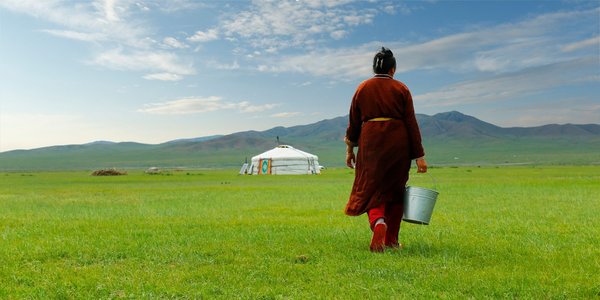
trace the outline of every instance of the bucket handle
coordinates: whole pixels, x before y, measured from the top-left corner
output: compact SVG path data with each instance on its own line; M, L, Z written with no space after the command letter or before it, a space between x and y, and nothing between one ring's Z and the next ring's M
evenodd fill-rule
M434 177L428 172L424 173L428 175L426 176L430 176L428 177L432 180L434 187L433 189L436 191L438 191L437 184L437 183Z
M425 173L428 174L431 179L433 182L434 186L434 190L437 191L438 191L437 184L437 183L434 177L429 173Z

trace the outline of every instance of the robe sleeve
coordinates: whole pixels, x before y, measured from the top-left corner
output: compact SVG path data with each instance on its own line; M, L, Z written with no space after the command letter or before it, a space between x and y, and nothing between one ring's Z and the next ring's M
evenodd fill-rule
M360 86L355 93L352 100L350 108L349 117L349 123L346 132L346 139L354 144L358 144L359 137L361 132L362 124L362 119L361 112L360 108L358 104L358 99L360 88Z
M419 127L417 122L415 113L414 109L413 100L410 91L406 89L405 117L405 121L410 141L410 156L411 160L425 156L424 150L422 145L422 141Z

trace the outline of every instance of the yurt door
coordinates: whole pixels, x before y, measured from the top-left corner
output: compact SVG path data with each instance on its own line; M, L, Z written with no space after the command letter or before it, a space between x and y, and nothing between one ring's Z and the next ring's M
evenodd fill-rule
M316 168L315 163L313 158L309 158L308 160L309 174L315 174L316 172Z

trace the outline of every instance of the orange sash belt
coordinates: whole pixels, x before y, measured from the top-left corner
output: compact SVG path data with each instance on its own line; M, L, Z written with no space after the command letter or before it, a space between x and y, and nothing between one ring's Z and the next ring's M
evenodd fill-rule
M377 118L369 119L368 122L375 121L386 121L395 120L392 118L383 117L379 117Z

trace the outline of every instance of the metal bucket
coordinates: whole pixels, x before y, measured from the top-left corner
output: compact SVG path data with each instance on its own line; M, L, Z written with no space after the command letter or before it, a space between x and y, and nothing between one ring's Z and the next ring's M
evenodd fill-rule
M439 193L437 191L425 188L408 186L405 191L403 202L404 206L404 211L403 220L410 223L428 225L430 221L437 197Z

